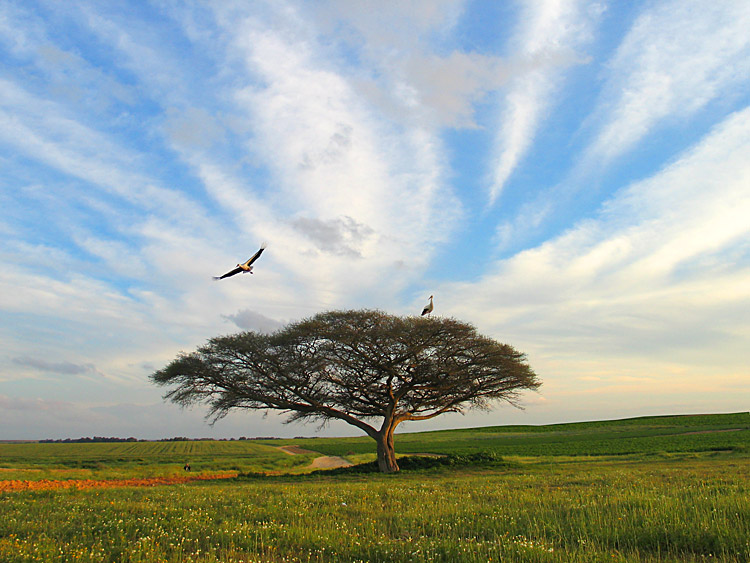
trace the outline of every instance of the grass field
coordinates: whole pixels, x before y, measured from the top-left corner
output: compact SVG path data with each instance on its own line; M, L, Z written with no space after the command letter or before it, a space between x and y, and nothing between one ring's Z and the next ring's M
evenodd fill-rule
M621 420L538 426L506 426L396 434L395 445L398 453L433 453L442 454L490 451L503 455L522 456L558 456L652 454L671 452L738 450L750 452L750 413L736 413L717 415L647 417ZM374 451L374 442L368 437L325 439L317 438L288 441L273 441L278 445L292 443L330 455L340 455L370 453Z
M204 472L234 471L239 472L294 472L310 464L315 455L290 456L276 447L251 441L170 441L163 442L69 443L42 443L0 444L0 479L25 479L29 480L50 479L111 478L148 477L182 474L184 464L190 462L193 471Z
M179 471L186 454L206 472L239 465L256 474L229 480L197 482L168 486L0 493L0 561L202 562L299 561L478 561L563 562L750 561L750 414L690 417L667 417L540 427L504 427L399 435L396 450L442 453L502 452L504 462L434 468L391 475L313 474L258 476L257 470L302 472L310 456L288 456L271 445L251 442L211 442L95 444L0 444L0 468L13 471L87 470L93 475L142 475L152 461L162 471ZM288 441L330 455L370 456L365 442L345 438ZM97 468L70 467L95 461Z

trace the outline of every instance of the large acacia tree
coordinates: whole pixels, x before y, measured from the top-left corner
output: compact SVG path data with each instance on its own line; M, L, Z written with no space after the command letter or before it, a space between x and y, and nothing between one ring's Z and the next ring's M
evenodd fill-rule
M427 420L447 412L461 412L468 408L487 409L498 399L516 406L520 390L538 388L540 383L522 354L510 346L481 335L472 325L450 318L399 317L372 310L328 311L288 326L272 334L249 332L214 338L194 352L181 354L168 365L150 376L156 384L174 386L164 397L182 405L204 402L210 406L209 417L217 420L236 408L281 410L290 413L289 421L316 419L323 422L339 419L359 428L376 441L379 467L382 472L398 472L393 440L395 428L403 421Z

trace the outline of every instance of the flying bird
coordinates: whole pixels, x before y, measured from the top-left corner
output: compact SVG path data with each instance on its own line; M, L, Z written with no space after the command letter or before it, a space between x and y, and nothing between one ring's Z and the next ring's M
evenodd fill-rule
M265 244L260 247L260 248L252 257L245 262L241 264L237 264L237 267L221 276L214 276L213 280L219 280L233 276L239 273L252 273L253 268L252 265L261 255L265 248Z
M429 316L433 310L434 307L433 302L433 298L432 294L429 298L430 302L425 306L421 314L421 316L427 315Z

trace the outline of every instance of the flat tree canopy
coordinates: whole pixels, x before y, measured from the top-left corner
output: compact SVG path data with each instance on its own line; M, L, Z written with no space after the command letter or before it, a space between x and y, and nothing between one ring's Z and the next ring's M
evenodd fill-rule
M489 409L497 399L516 406L520 391L539 388L540 383L522 354L512 347L479 334L472 325L450 318L400 317L373 310L328 311L288 326L272 334L249 332L214 338L194 352L181 355L150 377L155 384L174 386L164 397L183 406L201 402L210 405L209 416L217 420L236 408L281 410L290 413L289 421L340 419L361 429L377 442L379 469L384 472L398 471L393 440L394 429L403 421L426 420L448 412L462 412L469 408Z

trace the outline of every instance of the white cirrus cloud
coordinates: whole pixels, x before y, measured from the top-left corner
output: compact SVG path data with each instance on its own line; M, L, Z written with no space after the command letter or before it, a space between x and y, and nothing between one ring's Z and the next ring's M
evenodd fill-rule
M450 285L439 291L451 295L448 312L471 318L498 336L507 335L534 351L552 370L566 362L585 372L581 358L586 358L594 374L611 378L623 371L646 369L662 373L691 369L693 383L706 376L733 377L746 368L739 352L750 337L750 271L741 257L749 254L750 212L750 108L732 114L696 145L651 178L630 185L606 203L597 216L540 245L502 261L479 282Z
M641 139L667 120L684 120L718 98L740 93L750 82L750 6L745 2L723 1L708 3L697 0L671 0L650 5L640 14L617 49L606 70L606 82L602 90L598 109L593 112L591 121L601 121L597 135L583 162L606 163L629 150Z
M507 93L501 103L498 132L492 158L489 182L489 200L492 205L502 192L511 175L532 144L540 126L554 102L554 95L561 86L564 79L563 70L577 63L585 62L585 56L580 52L592 40L596 24L604 8L598 3L587 3L576 0L550 0L523 4L521 11L521 28L515 40L522 64L517 76L508 84Z

